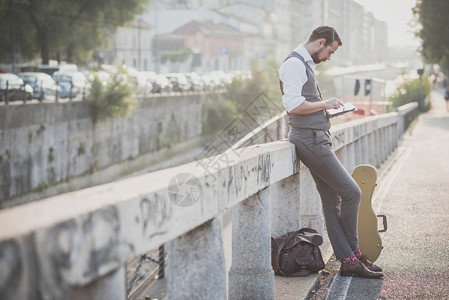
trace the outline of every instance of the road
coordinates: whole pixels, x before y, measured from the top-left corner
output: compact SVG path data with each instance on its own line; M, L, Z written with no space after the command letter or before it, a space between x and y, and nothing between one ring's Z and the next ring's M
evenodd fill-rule
M384 249L376 263L384 268L384 279L377 280L360 278L347 278L337 275L321 280L322 288L310 299L449 299L449 183L449 114L446 110L442 90L432 93L432 110L421 116L401 145L392 167L387 171L384 179L379 183L373 201L374 212L388 215L388 231L381 234ZM331 260L329 268L332 274L340 265L336 262ZM330 287L324 296L323 291L330 282Z

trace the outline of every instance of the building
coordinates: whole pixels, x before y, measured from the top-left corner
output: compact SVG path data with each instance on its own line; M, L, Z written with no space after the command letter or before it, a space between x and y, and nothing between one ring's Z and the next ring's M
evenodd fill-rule
M231 70L237 70L245 68L244 57L244 36L237 30L230 26L222 24L215 24L211 22L206 22L192 21L173 31L173 34L183 38L184 42L184 46L189 47L195 54L199 55L199 64L196 70L202 72L217 70L221 70L227 72Z
M115 34L112 45L109 50L103 51L104 62L108 64L119 64L123 63L133 67L139 70L150 70L152 59L152 50L151 25L139 19L137 19L119 28Z
M140 20L122 28L117 32L117 42L112 52L113 62L121 61L140 69L149 69L159 72L162 68L171 70L188 71L198 70L207 71L218 69L222 70L249 69L252 61L262 62L271 57L280 63L290 51L306 40L313 29L322 24L333 26L340 34L343 44L332 60L333 65L350 65L367 64L384 60L388 56L387 33L387 24L375 19L372 13L366 11L363 6L352 0L266 0L262 1L250 0L243 1L231 0L191 0L179 1L171 0L161 1L155 0L149 7L148 11L140 16ZM163 65L161 52L172 48L160 49L161 43L190 48L193 56L186 62L177 62L176 67Z

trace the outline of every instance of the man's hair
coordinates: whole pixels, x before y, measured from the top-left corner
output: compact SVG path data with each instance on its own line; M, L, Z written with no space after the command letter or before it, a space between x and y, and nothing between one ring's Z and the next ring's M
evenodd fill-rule
M322 38L326 39L325 46L329 46L331 44L335 41L337 41L339 46L341 46L342 42L338 34L334 28L330 26L319 26L312 32L307 41L308 42L312 42Z

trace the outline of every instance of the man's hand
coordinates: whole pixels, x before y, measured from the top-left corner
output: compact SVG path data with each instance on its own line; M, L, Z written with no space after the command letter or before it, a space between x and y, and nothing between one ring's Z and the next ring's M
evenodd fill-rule
M323 101L319 101L313 102L305 101L301 104L293 109L294 110L289 111L289 113L302 114L310 114L319 111L335 108L335 109L340 107L344 104L338 99L334 97Z
M344 106L343 102L338 99L334 97L331 98L326 100L324 100L326 109L338 109L340 107Z

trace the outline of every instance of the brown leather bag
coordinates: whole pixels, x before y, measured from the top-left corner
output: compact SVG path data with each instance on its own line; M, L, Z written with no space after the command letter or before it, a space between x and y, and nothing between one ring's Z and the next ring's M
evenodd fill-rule
M272 266L276 275L294 277L307 276L320 270L324 269L325 265L319 247L323 242L323 238L316 230L308 228L303 228L297 231L290 232L283 236L271 239Z

